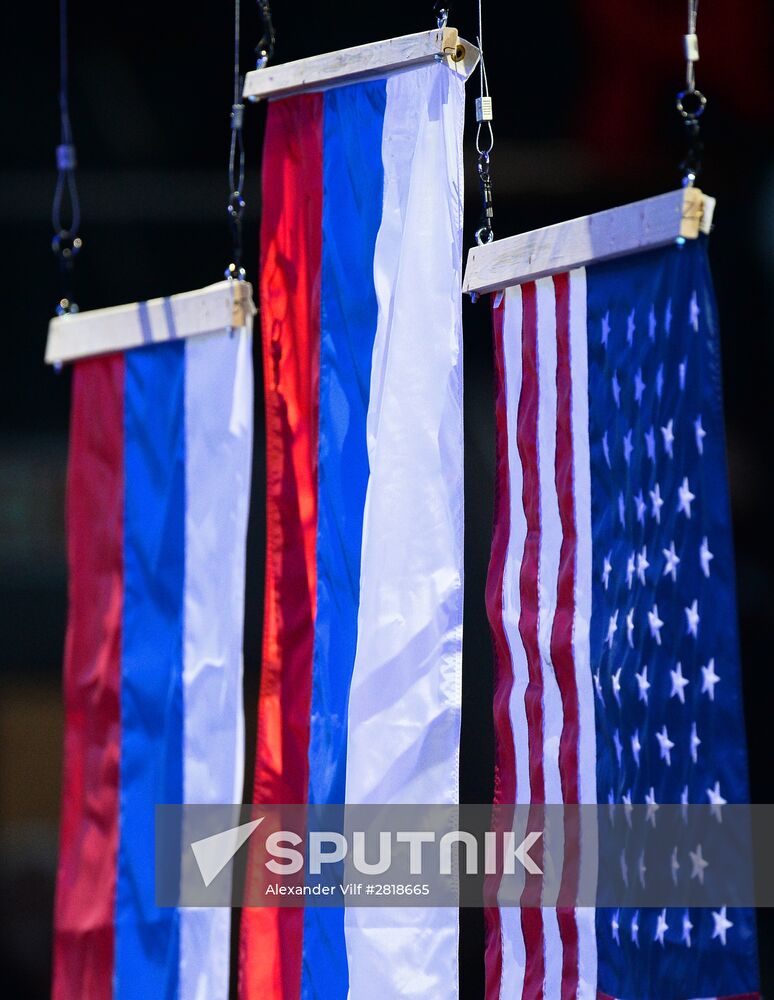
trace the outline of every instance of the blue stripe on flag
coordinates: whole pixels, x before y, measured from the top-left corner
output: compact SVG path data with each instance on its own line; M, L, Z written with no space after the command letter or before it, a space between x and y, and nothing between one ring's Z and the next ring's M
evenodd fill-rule
M155 907L154 852L155 804L183 801L182 747L182 656L185 498L184 345L181 341L126 352L125 417L124 599L121 698L120 833L116 902L115 1000L143 995L161 1000L175 1000L178 991L179 911Z
M347 704L356 649L363 514L369 473L366 443L366 421L370 391L371 359L378 316L373 275L374 246L381 219L383 195L382 134L387 85L383 80L331 90L325 94L324 111L320 385L319 496L317 546L317 604L311 705L309 803L344 803L345 797ZM348 990L343 909L308 908L305 913L303 955L302 998L345 998Z

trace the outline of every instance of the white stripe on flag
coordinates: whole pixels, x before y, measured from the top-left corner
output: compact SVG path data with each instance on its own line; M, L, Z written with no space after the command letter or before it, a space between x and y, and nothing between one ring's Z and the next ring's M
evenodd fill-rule
M570 353L572 392L573 471L575 515L577 538L575 585L575 610L573 628L573 647L579 710L579 800L581 804L595 804L597 800L596 775L596 739L594 693L590 660L590 629L592 592L591 492L588 411L588 357L586 271L582 268L570 272ZM577 908L579 981L578 996L581 1000L595 1000L597 992L597 949L594 908ZM589 849L588 838L596 838L596 823L581 821L582 848L580 856L585 867L594 861L595 851ZM596 882L596 865L593 870L583 867L580 872L580 885Z
M561 804L563 800L559 764L559 743L563 725L563 707L551 657L551 639L556 603L562 533L555 478L557 407L557 388L556 301L553 278L548 277L536 282L537 306L537 333L539 402L538 407L538 456L540 487L541 534L538 579L539 616L538 637L542 665L544 717L544 752L545 800L547 804ZM549 998L561 996L563 950L553 894L553 899L544 898L545 996ZM562 829L546 830L554 857L561 857L564 838Z
M521 610L521 567L527 528L522 499L523 476L517 438L522 379L522 291L520 286L513 286L505 291L502 334L504 367L503 382L506 404L510 509L509 537L503 579L503 624L510 651L513 679L509 709L515 752L516 788L516 804L528 804L530 799L528 722L525 703L528 675L527 659L519 629ZM501 996L506 997L522 997L525 970L525 949L521 921L521 908L506 905L500 912L502 944L502 975Z
M463 530L461 287L463 81L437 63L388 77L382 151L385 177L383 214L375 248L374 273L378 312L367 423L370 475L365 506L357 648L349 706L346 793L348 803L457 803L461 679ZM447 1000L458 996L458 913L456 908L350 908L344 913L351 997L391 1000L396 997Z
M185 378L186 488L183 701L183 786L185 803L228 803L241 801L244 766L244 721L242 691L242 651L246 536L250 483L252 435L252 374L249 331L242 329L230 336L215 333L186 341ZM226 1000L229 993L230 910L225 908L180 909L179 1000Z

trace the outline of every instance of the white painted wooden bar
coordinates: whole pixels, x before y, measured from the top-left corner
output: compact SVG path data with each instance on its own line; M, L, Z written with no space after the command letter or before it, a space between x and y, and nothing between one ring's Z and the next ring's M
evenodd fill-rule
M481 294L620 256L665 246L679 239L694 239L710 230L716 200L692 186L666 194L526 233L494 241L488 245L476 246L469 251L463 284L464 292Z
M179 339L241 327L250 323L255 312L251 285L247 282L224 280L201 289L138 303L57 316L50 321L45 356L46 364L56 364L70 362L83 358L142 346L147 344Z
M323 90L365 80L378 78L392 72L441 59L454 71L468 77L479 60L479 49L459 37L457 29L448 27L393 38L307 58L284 64L272 65L246 73L243 95L246 99L255 100L286 97L292 94Z

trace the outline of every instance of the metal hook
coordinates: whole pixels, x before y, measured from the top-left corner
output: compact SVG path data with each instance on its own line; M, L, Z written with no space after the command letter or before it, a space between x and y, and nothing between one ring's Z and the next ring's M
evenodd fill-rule
M437 25L439 29L444 29L447 25L450 12L450 9L442 3L437 2L433 4L433 9L437 17Z

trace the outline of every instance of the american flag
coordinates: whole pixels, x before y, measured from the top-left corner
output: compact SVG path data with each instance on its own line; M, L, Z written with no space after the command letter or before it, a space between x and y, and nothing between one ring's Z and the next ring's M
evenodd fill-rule
M492 297L498 384L498 466L495 532L488 585L488 606L496 650L495 717L497 748L496 800L505 803L710 804L720 814L725 803L748 801L728 489L725 464L718 333L705 238L518 285ZM504 908L487 910L487 998L606 997L661 1000L756 995L758 979L754 912L717 908L521 910ZM695 857L676 858L675 877L689 882L697 867ZM620 878L647 878L647 872L625 871L626 859L603 858L599 864L620 868Z

